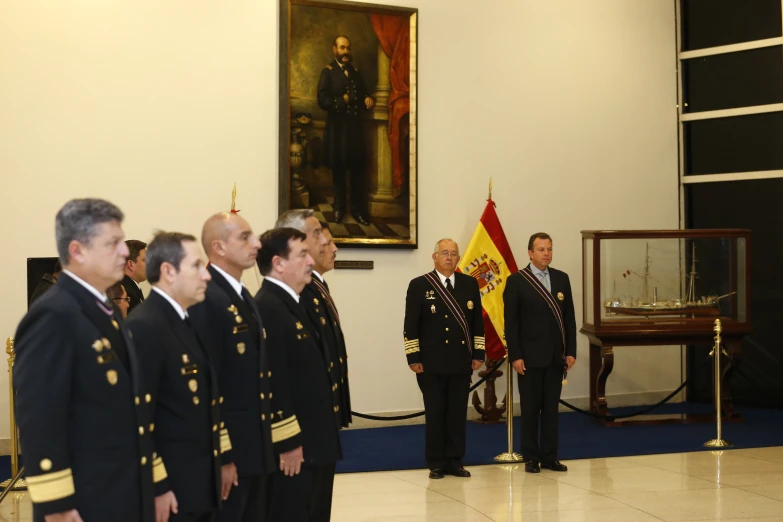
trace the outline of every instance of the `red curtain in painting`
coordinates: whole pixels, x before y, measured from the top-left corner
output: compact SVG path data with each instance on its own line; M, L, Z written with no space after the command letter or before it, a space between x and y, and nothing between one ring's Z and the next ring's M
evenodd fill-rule
M388 103L389 113L389 119L388 132L393 159L393 184L395 188L400 189L405 181L403 178L404 172L400 150L400 121L410 110L409 88L410 60L410 27L408 18L389 15L382 15L372 14L371 19L375 32L385 53L390 59L390 75L391 91Z

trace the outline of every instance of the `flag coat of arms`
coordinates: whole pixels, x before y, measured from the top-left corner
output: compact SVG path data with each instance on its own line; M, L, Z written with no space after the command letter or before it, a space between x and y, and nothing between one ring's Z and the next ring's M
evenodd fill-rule
M460 260L458 270L475 278L478 282L482 300L482 312L485 329L485 347L487 359L500 360L505 354L505 344L503 340L504 322L503 290L509 276L518 271L516 263L496 212L494 200L489 199L481 218L468 246Z

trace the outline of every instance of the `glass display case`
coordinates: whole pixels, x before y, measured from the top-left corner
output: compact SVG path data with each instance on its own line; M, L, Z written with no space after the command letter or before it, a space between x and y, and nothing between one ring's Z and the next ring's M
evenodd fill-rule
M693 229L681 230L583 231L583 325L581 331L589 340L590 400L591 412L602 416L604 425L616 425L624 422L610 420L606 394L607 379L614 369L614 347L670 345L712 346L714 320L720 319L722 330L722 344L727 350L728 357L722 359L721 407L727 419L738 419L740 414L733 407L729 378L732 369L741 359L741 338L751 332L749 301L750 231L737 229ZM689 417L664 415L654 419L638 420L630 419L624 423L659 422L690 422Z
M735 229L699 230L583 231L583 321L585 330L630 330L642 328L647 331L660 329L685 328L712 322L718 317L727 326L749 324L749 253L750 231Z

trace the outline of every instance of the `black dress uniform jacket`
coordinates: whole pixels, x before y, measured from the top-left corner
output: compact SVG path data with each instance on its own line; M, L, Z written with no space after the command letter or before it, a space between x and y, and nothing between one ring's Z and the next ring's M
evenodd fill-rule
M125 275L122 281L122 284L129 298L130 298L128 312L129 313L144 300L143 293L135 281L129 276Z
M221 419L230 438L232 450L223 453L222 464L235 463L239 477L248 476L263 476L273 472L278 467L273 452L271 433L272 414L271 403L272 393L266 336L263 325L258 322L251 309L255 304L249 292L243 288L244 299L240 297L223 275L211 266L208 269L213 279L208 283L205 301L192 307L188 311L194 325L206 345L217 374L220 393Z
M61 274L58 284L47 292L47 298L36 301L21 322L16 333L16 358L14 376L16 395L16 417L24 450L26 476L33 505L33 521L42 522L45 515L77 509L84 522L133 521L150 522L154 520L154 505L152 472L153 450L152 438L147 428L152 421L149 409L151 394L145 389L133 341L118 312L109 310L95 296L66 273Z
M470 347L458 320L446 305L425 275L412 279L407 290L404 327L405 349L409 365L423 363L425 372L432 374L472 374L471 361L485 359L484 340L484 326L482 314L481 298L478 284L473 277L455 271L454 297L458 302L469 328L472 342ZM437 272L433 271L434 276L445 292L447 291L441 282Z
M352 421L351 414L350 394L348 382L347 354L345 341L336 308L325 282L316 282L314 274L313 281L305 287L301 295L301 301L307 309L311 319L320 330L319 335L328 354L330 379L333 385L339 392L339 409L342 427L348 427Z
M282 288L271 281L265 280L255 299L266 327L269 348L270 366L275 376L272 382L274 396L273 403L275 409L272 436L275 452L279 454L303 446L304 464L319 465L333 463L342 458L339 436L340 418L340 395L331 378L329 368L333 363L329 361L317 333L318 329L309 318L305 308Z
M366 111L365 98L369 96L362 74L350 64L342 65L348 72L348 77L335 60L322 69L318 85L317 94L319 106L328 113L324 131L324 164L333 169L349 165L363 165L365 154L364 135L362 131L362 114ZM348 95L348 102L343 96Z
M554 314L542 297L520 273L512 274L507 280L504 292L504 313L505 333L510 361L523 359L527 368L546 367L563 355L576 357L576 327L573 300L569 276L560 270L548 267L552 297L559 306L563 316L565 332L565 350L563 354L563 344L561 332Z
M151 403L154 424L150 424L157 455L153 462L153 476L156 496L173 490L181 513L199 513L217 509L220 501L220 452L230 450L230 439L224 435L221 443L217 380L207 355L195 332L164 297L153 290L148 299L129 316L128 327L133 334L145 380L153 398Z
M47 273L42 276L41 281L37 286L30 297L29 301L28 306L32 305L32 303L42 296L45 292L53 287L57 283L57 279L52 275Z

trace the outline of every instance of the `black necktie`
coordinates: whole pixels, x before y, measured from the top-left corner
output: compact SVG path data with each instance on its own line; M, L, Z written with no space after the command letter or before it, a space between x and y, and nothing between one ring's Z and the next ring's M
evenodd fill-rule
M253 315L253 316L257 321L258 319L256 312L255 303L254 305L253 299L250 293L246 288L242 287L241 295L243 299Z
M450 277L449 279L448 277L446 280L446 287L450 294L453 294L454 289L451 283Z

